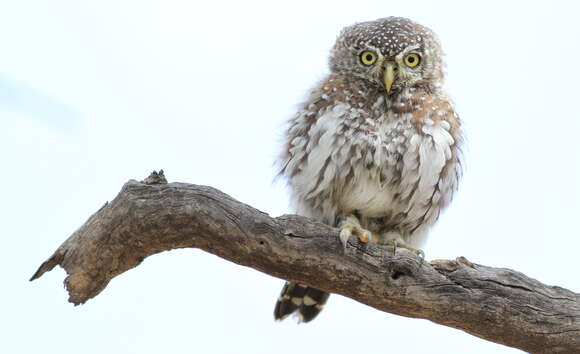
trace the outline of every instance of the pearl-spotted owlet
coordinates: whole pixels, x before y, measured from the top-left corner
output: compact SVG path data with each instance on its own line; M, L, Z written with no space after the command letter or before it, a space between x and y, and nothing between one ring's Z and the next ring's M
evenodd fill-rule
M421 248L429 230L452 199L461 175L461 154L462 136L461 123L449 98L442 88L444 73L443 51L436 35L427 28L404 18L390 17L345 27L331 50L329 62L330 73L313 88L297 113L289 122L279 163L281 175L287 179L296 213L340 229L340 239L345 246L350 236L356 236L360 242L373 242L416 250ZM301 284L286 282L275 308L275 319L282 319L296 311L302 321L308 322L318 314L329 297L329 293Z

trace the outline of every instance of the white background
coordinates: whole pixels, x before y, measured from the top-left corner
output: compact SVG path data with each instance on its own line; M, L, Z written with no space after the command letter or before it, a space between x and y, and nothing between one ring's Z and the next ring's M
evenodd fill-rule
M141 266L115 278L99 296L80 307L69 305L62 283L65 273L59 268L30 284L28 279L45 259L104 202L112 199L128 179L144 179L151 170L163 168L169 180L211 185L274 216L289 212L287 194L282 183L273 184L273 166L285 120L291 116L310 86L326 73L326 56L342 26L396 14L411 18L437 31L448 55L448 89L465 124L468 137L465 177L454 203L432 232L426 252L428 259L464 256L476 263L516 269L544 282L580 292L578 269L580 181L578 87L580 79L577 13L574 2L544 2L348 1L234 1L29 1L0 0L0 89L1 233L0 352L5 353L331 353L514 353L518 351L484 341L460 331L424 321L386 314L341 296L332 296L322 314L312 323L298 325L292 318L277 324L271 314L283 281L194 250L171 251L146 259Z

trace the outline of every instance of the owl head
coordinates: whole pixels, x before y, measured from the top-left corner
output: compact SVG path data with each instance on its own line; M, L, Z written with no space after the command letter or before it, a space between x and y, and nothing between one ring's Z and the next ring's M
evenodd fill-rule
M441 84L444 76L443 54L440 43L432 31L423 26L405 18L395 17L388 17L369 22L357 23L342 30L331 52L330 61L330 68L331 72L345 75L349 75L366 80L370 83L383 89L389 94L393 94L405 87L436 87Z

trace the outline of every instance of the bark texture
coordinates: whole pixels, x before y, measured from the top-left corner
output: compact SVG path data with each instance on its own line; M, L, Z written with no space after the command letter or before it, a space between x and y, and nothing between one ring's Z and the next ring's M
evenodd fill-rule
M238 264L250 267L271 275L346 296L382 311L409 317L421 318L459 329L487 340L535 353L580 353L580 295L562 288L543 284L516 271L474 264L462 257L452 261L444 260L425 262L407 250L371 244L362 244L352 237L345 250L338 239L338 230L296 215L286 215L274 218L211 187L180 183L167 183L161 170L141 182L133 180L126 183L116 198L96 212L43 263L30 280L36 279L57 265L63 266L68 275L65 280L70 302L78 305L99 294L113 277L138 265L146 256L177 248L198 248Z

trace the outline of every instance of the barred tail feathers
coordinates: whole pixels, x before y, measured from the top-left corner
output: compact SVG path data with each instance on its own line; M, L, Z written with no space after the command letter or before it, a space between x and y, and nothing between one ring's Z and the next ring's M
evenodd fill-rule
M276 304L274 312L274 316L276 320L282 320L291 314L297 311L300 318L301 322L309 322L315 318L323 308L330 294L321 290L309 287L305 285L290 282L286 282Z

